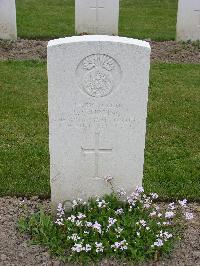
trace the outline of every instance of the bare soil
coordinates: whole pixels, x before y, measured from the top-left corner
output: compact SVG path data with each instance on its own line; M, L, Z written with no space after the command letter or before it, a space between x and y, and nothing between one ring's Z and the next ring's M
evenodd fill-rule
M17 220L28 213L31 213L35 211L40 207L48 211L50 210L50 200L41 200L36 197L29 199L2 197L0 200L0 266L63 266L64 264L60 262L55 258L52 258L46 249L39 246L30 245L29 238L28 236L22 235L17 231ZM200 265L200 204L194 203L189 205L191 210L194 213L195 217L192 221L188 221L185 225L185 231L183 239L178 243L175 249L169 258L165 258L160 261L143 264L139 266L159 266L163 265L168 266L193 266ZM104 261L98 265L107 266L126 265L113 261Z
M172 41L158 42L153 41L149 43L151 43L152 51L151 58L152 62L177 63L193 63L200 64L200 42L195 42L191 43L191 42L184 43ZM0 41L0 60L23 60L46 59L47 53L46 54L47 41L39 40L27 40L19 39L16 41Z

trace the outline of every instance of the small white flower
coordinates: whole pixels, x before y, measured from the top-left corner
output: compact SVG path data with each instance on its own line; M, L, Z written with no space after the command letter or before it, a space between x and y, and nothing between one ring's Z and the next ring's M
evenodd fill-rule
M91 245L90 244L86 244L85 249L86 252L91 251Z
M129 212L131 212L133 207L131 205L129 208Z
M140 194L144 192L144 188L139 186L136 186L136 192Z
M156 216L156 211L151 212L150 215L149 213L150 217Z
M140 195L139 193L135 192L134 192L130 195L131 196L127 198L128 200L128 198L133 200L137 200Z
M115 242L112 246L111 244L111 248L114 248L115 252L117 248L118 249L120 246L120 242Z
M109 228L117 222L117 220L111 217L110 216L108 220L108 224L107 228Z
M172 238L172 234L167 232L166 230L163 234L163 235L166 241L167 240L170 238Z
M78 220L75 222L76 226L80 227L83 226L82 221Z
M150 229L150 227L146 227L146 230L149 231Z
M118 209L115 211L116 212L114 213L119 215L124 213L123 209L121 207L120 209Z
M120 196L125 196L126 195L126 191L122 188L119 188L117 191L117 192L119 195Z
M106 200L101 200L103 201L97 201L97 206L100 208L105 208L107 204L105 201Z
M86 227L92 227L94 225L90 222L87 222L86 220Z
M185 214L184 212L185 218L186 220L190 220L194 218L193 213L186 212Z
M134 199L131 195L130 197L127 197L127 202L128 200L129 206L130 204L132 208L133 207L137 204L136 203L135 197Z
M102 252L103 252L104 248L102 243L95 242L96 250L97 253Z
M68 217L67 220L72 222L73 224L75 222L76 218L74 215L72 215Z
M159 218L162 217L162 213L158 213L158 215L157 215Z
M72 203L72 208L74 208L79 205L86 205L87 203L82 200L84 199L78 198L77 200L73 200Z
M169 220L168 222L163 222L163 225L170 225L170 224Z
M83 248L82 244L79 244L77 243L75 244L74 245L71 249L72 249L72 251L80 253L80 252L85 249Z
M100 233L102 232L101 229L101 224L99 224L96 220L95 223L91 226Z
M158 241L154 242L154 246L159 246L157 247L163 246L163 241L161 239L157 239L157 240Z
M63 208L62 203L59 203L57 207L57 211L60 212L64 212L64 206Z
M120 242L116 242L112 245L111 246L112 249L113 247L115 252L117 249L126 250L128 247L127 248L128 244L125 239L124 240Z
M136 232L137 236L140 236L140 232Z
M168 207L169 209L173 210L177 207L175 207L175 203L173 202L169 204Z
M72 203L72 208L76 207L78 204L79 203L75 200L73 200Z
M174 217L175 213L171 211L167 211L165 214L165 218L170 219Z
M150 203L144 203L144 208L147 209L151 207Z
M77 217L78 219L82 219L86 218L86 215L79 212L78 216Z
M122 228L118 227L115 229L116 233L121 234L121 232L124 230Z
M58 219L54 222L59 225L64 225L63 220L63 218L59 218L61 219Z
M72 236L68 236L69 241L70 239L76 242L78 240L80 240L80 236L79 238L78 234L72 234Z
M106 176L105 175L104 180L107 182L111 182L112 179L113 181L113 177L110 175Z
M124 240L120 242L120 249L123 250L127 250L128 248L128 244L125 239Z
M89 232L88 231L84 231L84 234L89 234Z
M144 228L146 225L146 221L144 220L140 220L139 222Z
M64 209L62 205L62 203L59 203L57 207L57 215L59 218L63 217L64 213Z
M150 193L150 194L153 199L157 199L158 198L158 194L156 193Z
M177 202L179 203L181 207L186 207L187 205L187 199L183 199L182 201L180 200Z

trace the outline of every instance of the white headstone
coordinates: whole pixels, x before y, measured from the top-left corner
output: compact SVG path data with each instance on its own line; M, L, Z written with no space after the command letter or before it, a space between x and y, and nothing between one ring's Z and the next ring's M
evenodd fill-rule
M0 0L0 39L16 39L17 37L16 18L16 13L15 0Z
M178 6L177 25L177 35L176 37L177 41L185 41L189 40L193 41L200 40L200 0L179 0Z
M119 0L76 0L75 3L75 30L77 34L85 33L90 34L101 34L114 35L118 35L118 31L119 9Z
M134 190L136 185L142 185L146 125L150 56L150 47L147 42L121 37L92 35L88 36L71 37L50 41L48 45L48 91L49 125L50 163L52 201L55 207L57 203L78 198L87 199L92 196L105 194L111 192L110 186L105 182L104 177L110 174L113 178L113 185L116 190L122 187L130 193Z

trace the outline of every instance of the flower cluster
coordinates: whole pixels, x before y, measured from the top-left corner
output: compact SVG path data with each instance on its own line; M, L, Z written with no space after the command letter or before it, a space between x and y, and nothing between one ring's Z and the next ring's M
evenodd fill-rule
M126 240L125 239L119 242L115 242L112 246L111 244L111 248L115 249L113 250L116 251L117 251L117 249L123 250L127 250L128 248L128 244Z
M107 206L107 205L106 201L102 199L101 201L99 198L96 199L97 205L99 208L106 208Z
M64 208L60 202L57 207L57 220L54 222L59 225L65 225L63 224L64 218L63 220L64 212Z
M91 251L91 245L90 244L86 244L85 246L81 243L76 243L72 246L71 250L74 252L80 253L82 251L88 252Z
M41 239L45 234L45 238L49 235L49 241L44 240L51 245L55 245L50 247L63 257L68 254L68 260L78 262L80 258L87 261L94 259L98 259L104 256L110 256L125 257L130 256L134 260L141 260L144 258L153 258L155 254L164 253L174 241L177 231L175 227L181 217L187 220L193 219L193 215L189 210L186 199L166 204L159 204L155 201L159 198L156 193L145 194L143 187L138 186L134 192L128 193L123 189L119 189L117 193L101 198L97 197L86 202L81 199L74 200L70 214L66 212L62 204L60 202L57 208L57 217L56 221L52 220L55 235L51 235L47 230L48 226L42 228L43 224L49 224L49 220L45 223L33 222L34 218L30 223L30 228L34 224L39 224L39 230L33 230L29 228L29 232L45 232L39 239ZM113 177L105 177L106 182L110 183ZM56 251L55 244L59 242L59 246ZM38 220L40 221L45 218L43 217ZM54 240L58 237L58 241Z
M169 228L176 216L180 207L184 209L183 215L187 221L193 218L193 214L185 211L187 207L187 199L179 200L177 205L173 202L168 205L165 211L161 211L160 207L153 202L159 197L156 193L151 193L148 197L144 192L144 188L138 186L135 191L126 197L126 203L121 204L117 209L110 208L110 202L105 199L96 198L96 200L91 202L91 206L82 200L78 199L73 201L73 207L74 211L70 216L66 218L67 222L71 223L70 227L72 226L75 230L66 238L73 243L71 249L74 253L79 253L83 252L87 253L94 252L98 254L104 253L110 247L115 253L125 251L132 245L136 243L136 239L141 239L145 235L152 239L149 243L149 248L158 249L163 248L165 243L173 240L172 227ZM135 224L135 232L128 232L125 225L124 226L119 226L125 218L127 214L127 211L133 213L132 217L133 221L129 220L129 224L134 228ZM56 225L63 225L64 211L62 204L59 204L57 210L57 216ZM106 212L104 220L93 219L91 220L94 211L98 212L104 208ZM108 242L105 247L101 240L111 233L115 235L116 240L112 243ZM128 194L122 188L117 191L118 197L123 197ZM139 208L140 214L139 218L136 222L134 214ZM111 176L105 177L106 182L111 182L112 178ZM81 207L83 211L79 211L80 207ZM123 238L126 234L127 239ZM127 217L131 217L130 213ZM90 239L94 239L93 243ZM166 229L168 225L168 231ZM80 230L77 228L83 228Z
M157 236L156 234L157 239L156 240L151 247L160 247L164 245L164 242L169 240L169 239L173 237L174 236L170 233L166 231L164 232L161 230Z
M76 199L78 200L73 200L72 203L72 208L74 208L80 205L84 205L83 206L87 204L87 203L80 198Z

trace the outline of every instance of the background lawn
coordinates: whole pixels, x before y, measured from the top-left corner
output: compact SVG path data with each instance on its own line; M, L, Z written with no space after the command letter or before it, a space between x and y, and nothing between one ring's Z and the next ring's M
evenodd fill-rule
M164 199L169 198L186 197L192 200L200 199L200 180L199 176L200 164L200 139L199 135L200 129L200 95L199 91L200 75L200 65L190 65L154 64L151 69L150 95L149 104L148 120L147 143L146 143L144 184L147 191L151 191L158 192ZM0 62L0 71L1 75L0 86L0 105L1 109L0 126L0 196L7 195L19 195L23 196L38 195L42 197L50 196L49 177L48 134L47 99L47 88L46 63L34 61L26 61L16 62L7 61L5 62Z
M150 38L153 40L171 40L175 39L176 18L177 10L177 0L120 0L120 12L119 35L130 37L145 39L146 38ZM17 12L18 36L22 38L27 38L32 39L36 38L41 39L49 39L58 37L62 37L70 35L74 35L74 0L47 0L43 1L33 0L16 0Z

